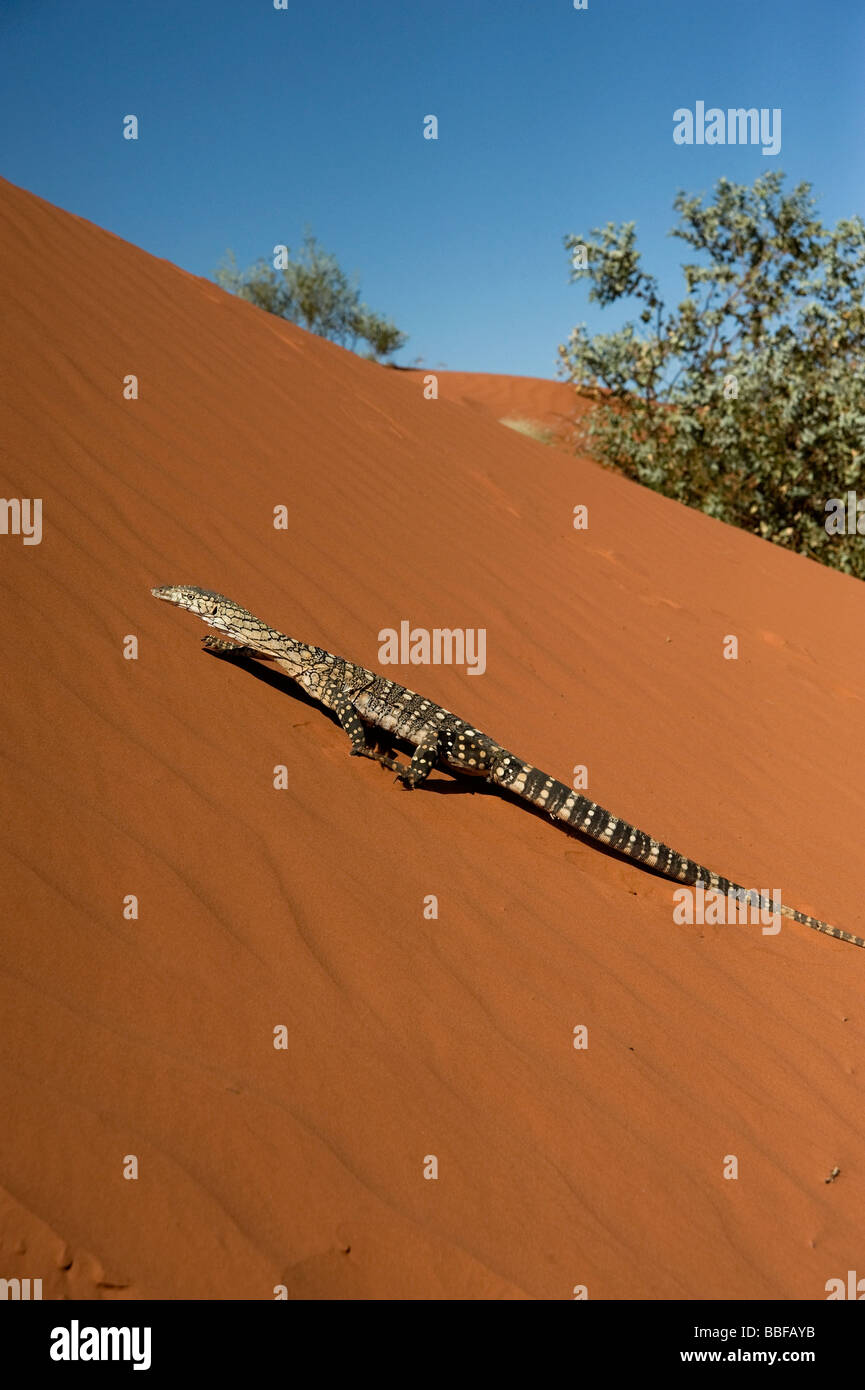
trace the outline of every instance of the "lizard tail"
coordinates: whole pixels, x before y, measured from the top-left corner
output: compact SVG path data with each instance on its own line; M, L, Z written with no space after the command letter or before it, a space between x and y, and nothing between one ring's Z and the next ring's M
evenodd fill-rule
M639 863L666 878L690 886L702 885L704 891L729 896L740 909L737 921L747 921L747 908L775 913L840 940L865 948L865 939L763 896L755 890L748 890L686 857L562 783L511 755L506 755L507 761L500 764L501 774L494 779L522 798L548 813L552 819L560 821L620 854Z

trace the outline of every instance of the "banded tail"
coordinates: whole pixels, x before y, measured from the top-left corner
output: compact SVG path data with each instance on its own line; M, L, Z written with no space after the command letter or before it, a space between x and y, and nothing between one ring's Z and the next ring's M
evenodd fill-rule
M614 851L644 865L659 875L687 886L702 884L706 892L716 892L726 896L731 893L755 908L779 912L783 916L816 930L865 949L865 939L783 904L778 905L753 890L749 890L686 857L562 783L510 754L504 754L494 771L494 780L550 815L551 819L561 821Z

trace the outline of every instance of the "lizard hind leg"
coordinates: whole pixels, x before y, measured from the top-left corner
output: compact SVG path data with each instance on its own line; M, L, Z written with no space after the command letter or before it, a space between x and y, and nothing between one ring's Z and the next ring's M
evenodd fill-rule
M397 777L406 789L411 789L421 784L429 775L438 761L441 751L439 741L436 739L418 744L407 768L400 765L397 771Z
M339 694L328 688L324 692L323 703L334 710L342 727L348 735L351 741L350 755L366 757L380 762L389 769L399 774L402 766L394 756L372 746L369 741L366 727L351 699L346 694Z

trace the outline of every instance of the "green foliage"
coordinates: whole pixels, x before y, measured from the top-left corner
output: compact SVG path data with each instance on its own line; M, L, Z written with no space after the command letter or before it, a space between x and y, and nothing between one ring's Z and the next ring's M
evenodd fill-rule
M361 301L357 285L349 280L332 253L324 251L311 233L307 232L299 256L279 271L265 259L260 259L245 271L239 271L233 252L229 251L215 274L216 281L223 288L272 313L298 324L323 337L353 349L358 341L369 343L369 357L379 360L401 349L408 339L391 321L374 313Z
M589 298L605 306L628 296L642 302L639 332L630 321L616 333L590 338L581 324L559 350L560 372L596 401L581 430L579 446L654 490L858 577L865 578L865 535L826 534L827 503L861 483L865 438L865 225L858 216L842 220L829 232L814 216L809 183L782 195L783 173L773 172L758 178L751 188L719 179L712 204L680 192L673 203L682 223L671 231L709 262L683 265L687 298L667 312L654 278L641 270L633 222L593 229L590 239L564 238L572 259L571 280L590 279Z

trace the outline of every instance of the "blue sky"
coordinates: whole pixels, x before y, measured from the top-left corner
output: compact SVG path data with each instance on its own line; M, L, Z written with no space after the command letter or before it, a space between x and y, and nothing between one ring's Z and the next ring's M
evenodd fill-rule
M865 179L865 4L860 0L735 0L589 0L588 10L575 11L572 0L369 0L291 0L282 12L269 0L75 0L1 0L0 19L0 172L12 181L197 274L211 276L229 246L244 266L282 242L297 248L307 225L359 280L364 299L410 335L399 362L554 377L557 345L581 319L595 332L617 328L624 312L587 304L587 284L570 285L562 237L609 221L636 220L644 268L659 275L666 295L679 300L681 244L668 237L675 191L708 192L721 174L747 184L769 168L812 182L824 223L863 210ZM678 146L672 140L674 109L701 101L708 106L782 108L782 152L766 158L758 146ZM133 112L141 122L138 142L122 139L122 119ZM437 142L422 139L422 118L433 112L440 122Z

